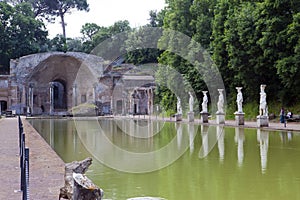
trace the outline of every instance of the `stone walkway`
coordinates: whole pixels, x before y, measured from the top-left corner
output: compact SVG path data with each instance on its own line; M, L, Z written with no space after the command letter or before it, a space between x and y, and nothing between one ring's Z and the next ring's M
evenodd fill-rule
M15 200L22 199L22 192L17 192L20 188L20 174L19 151L18 126L18 122L16 118L10 118L6 119L0 119L0 185L1 189L0 190L0 200Z
M30 171L29 190L31 200L49 200L58 199L60 186L61 188L64 184L64 163L44 140L32 127L25 119L22 120L24 127L26 145L30 150L30 155L29 159L30 165ZM5 118L0 120L0 174L1 179L0 182L0 200L15 200L22 199L22 192L16 192L20 187L20 174L19 161L18 126L18 122L17 118Z

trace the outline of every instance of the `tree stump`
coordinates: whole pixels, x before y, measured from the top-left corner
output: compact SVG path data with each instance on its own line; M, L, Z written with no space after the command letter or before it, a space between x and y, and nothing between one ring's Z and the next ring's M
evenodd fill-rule
M103 191L94 184L93 184L91 180L86 177L85 175L81 174L73 173L74 184L73 191L73 199L76 200L101 200L101 199L103 195Z
M74 198L73 194L74 192L74 182L73 173L78 174L85 174L85 173L88 169L88 168L92 163L92 158L86 158L85 160L81 161L74 161L71 163L67 163L65 166L65 186L61 188L60 187L60 191L59 200L62 198L65 199L73 200L77 200L77 198ZM100 191L102 195L103 193L103 191L93 184L93 186L98 188ZM90 191L93 193L95 189L94 189ZM94 199L96 200L100 199L98 198L99 199Z

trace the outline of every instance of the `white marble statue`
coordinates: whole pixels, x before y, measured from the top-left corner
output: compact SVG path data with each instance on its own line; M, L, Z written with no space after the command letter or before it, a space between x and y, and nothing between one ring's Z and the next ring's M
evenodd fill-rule
M217 105L218 109L217 113L224 113L224 102L223 89L218 89L219 93L219 96Z
M242 105L243 101L243 96L241 91L242 87L236 87L238 93L237 94L237 101L236 99L238 111L236 112L240 113L243 113Z
M192 112L193 112L194 98L191 92L189 92L189 97L190 95L189 102L189 111Z
M208 101L207 92L209 91L202 91L203 95L202 110L203 113L207 113L208 112L207 105Z
M177 114L182 114L182 111L181 100L178 96L177 98Z
M267 106L266 98L267 96L264 90L265 90L266 85L261 85L260 88L261 89L260 94L260 100L259 111L259 115L262 116L266 116L268 115Z

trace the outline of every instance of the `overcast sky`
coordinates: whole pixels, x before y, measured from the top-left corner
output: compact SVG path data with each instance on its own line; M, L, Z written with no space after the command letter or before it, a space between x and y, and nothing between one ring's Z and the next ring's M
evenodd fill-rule
M72 37L72 38L81 36L80 31L81 27L86 23L95 23L100 26L104 26L106 27L111 25L115 22L121 20L128 20L131 27L136 27L144 25L148 23L149 15L149 10L155 10L160 11L165 5L165 0L87 0L90 10L89 12L75 10L65 16L65 21L67 24L66 29L66 33L67 37ZM55 24L46 24L49 31L49 37L52 38L58 34L62 34L62 30L59 17L57 19Z

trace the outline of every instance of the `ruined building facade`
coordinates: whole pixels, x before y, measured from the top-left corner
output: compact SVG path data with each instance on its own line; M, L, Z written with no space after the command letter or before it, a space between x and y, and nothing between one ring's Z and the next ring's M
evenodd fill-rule
M154 91L155 87L154 78L151 74L147 74L140 72L138 68L132 65L126 64L111 67L110 63L97 56L76 52L49 52L25 56L10 62L10 75L0 76L0 93L1 111L11 110L19 114L42 115L72 115L72 110L80 107L89 107L94 109L96 114L149 114L153 113L153 107ZM82 113L88 110L83 108Z

